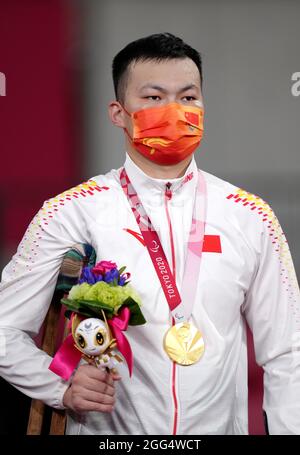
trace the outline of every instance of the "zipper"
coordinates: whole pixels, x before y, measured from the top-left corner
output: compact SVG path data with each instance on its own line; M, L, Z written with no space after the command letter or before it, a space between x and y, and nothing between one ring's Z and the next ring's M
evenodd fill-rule
M171 182L166 183L164 202L165 200L165 209L168 222L169 231L170 235L171 251L172 255L172 271L175 281L176 279L176 270L175 253L173 233L172 228L170 216L168 206L168 201L172 199ZM178 416L178 402L176 392L176 362L172 361L172 394L174 406L173 430L172 434L175 435L177 434ZM172 316L172 327L175 323L175 320Z

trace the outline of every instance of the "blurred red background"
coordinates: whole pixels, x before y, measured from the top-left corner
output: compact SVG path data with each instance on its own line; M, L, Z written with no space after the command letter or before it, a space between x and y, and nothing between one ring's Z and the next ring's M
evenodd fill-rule
M51 1L18 1L2 1L0 11L0 71L6 75L6 96L1 98L0 112L1 188L1 234L2 251L9 253L13 251L20 240L25 228L44 200L62 191L80 180L79 132L78 82L72 73L72 65L70 58L71 35L76 23L75 10L71 9L65 2L57 0Z

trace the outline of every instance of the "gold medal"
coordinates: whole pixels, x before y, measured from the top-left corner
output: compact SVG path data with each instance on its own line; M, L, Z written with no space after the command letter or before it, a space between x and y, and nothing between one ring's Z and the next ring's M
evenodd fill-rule
M174 324L166 333L164 339L164 348L170 359L181 365L190 365L196 363L202 356L204 352L204 341L201 332L192 324L186 321L185 322Z

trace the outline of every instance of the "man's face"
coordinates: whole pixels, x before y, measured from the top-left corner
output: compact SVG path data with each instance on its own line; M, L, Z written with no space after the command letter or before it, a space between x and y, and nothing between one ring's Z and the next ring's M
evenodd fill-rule
M139 110L174 102L186 105L192 105L199 106L199 102L203 102L200 81L200 76L199 71L195 63L188 57L183 59L172 59L159 62L154 61L136 62L130 66L124 93L123 107L130 113ZM131 136L133 131L131 118L122 109L119 114L118 123L114 122L119 127L126 128Z

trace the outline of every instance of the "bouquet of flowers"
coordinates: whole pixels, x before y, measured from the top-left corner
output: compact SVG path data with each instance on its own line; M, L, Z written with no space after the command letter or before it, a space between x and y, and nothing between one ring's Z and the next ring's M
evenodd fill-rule
M131 375L133 366L133 355L128 341L123 333L128 325L140 325L146 322L141 310L141 298L129 282L130 273L125 273L126 265L118 269L116 263L109 261L101 261L92 266L83 267L78 283L71 288L67 298L61 299L61 303L67 307L66 316L70 318L71 333L65 340L50 365L49 369L67 380L72 373L82 357L100 367L115 371L115 365L123 360L114 347L122 354L126 361Z

